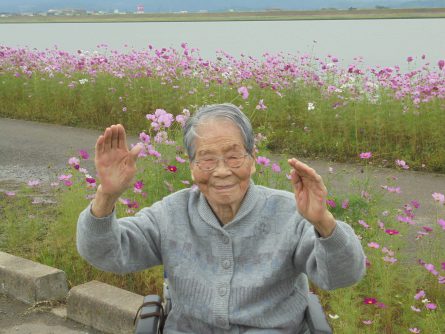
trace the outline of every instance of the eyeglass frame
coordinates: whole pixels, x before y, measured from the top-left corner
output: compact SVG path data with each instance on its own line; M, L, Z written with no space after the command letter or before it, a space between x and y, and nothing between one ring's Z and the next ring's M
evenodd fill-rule
M252 155L246 152L242 155L243 159L242 163L239 166L235 167L231 167L227 164L226 160L230 158L220 157L215 157L216 161L216 164L214 168L210 169L203 169L199 164L200 160L194 160L193 163L197 165L200 170L204 172L211 172L215 170L218 166L218 162L222 160L223 161L225 166L226 166L230 169L236 169L241 167L245 161L245 160L247 156L251 156Z

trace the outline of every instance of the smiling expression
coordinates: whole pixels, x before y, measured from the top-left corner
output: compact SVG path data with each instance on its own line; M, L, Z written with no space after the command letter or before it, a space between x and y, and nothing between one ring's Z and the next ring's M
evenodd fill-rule
M237 168L228 168L222 160L219 161L217 167L213 170L209 172L202 171L195 163L191 162L191 168L192 176L196 184L204 195L212 208L217 210L229 206L235 214L238 210L250 184L250 177L255 171L255 165L254 160L251 155L248 155L241 166ZM232 122L228 120L213 119L199 125L197 129L198 136L195 140L196 155L194 160L199 160L211 157L228 157L234 154L238 155L246 153L244 142L239 128Z

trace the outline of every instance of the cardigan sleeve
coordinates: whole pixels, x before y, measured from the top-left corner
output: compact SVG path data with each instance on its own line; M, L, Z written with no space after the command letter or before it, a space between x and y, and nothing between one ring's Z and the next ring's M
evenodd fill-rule
M162 217L162 202L157 202L150 207L142 209L134 216L117 219L115 210L108 216L100 218L95 217L91 212L91 203L79 216L77 226L77 234L76 239L78 252L88 262L99 269L120 274L142 270L162 263L161 250L161 242L160 217Z
M320 237L311 223L303 219L297 227L297 234L299 236L293 259L296 266L306 273L309 279L319 287L325 290L330 290L348 286L358 282L365 275L365 257L361 243L351 227L342 221L338 221L332 234L326 238Z

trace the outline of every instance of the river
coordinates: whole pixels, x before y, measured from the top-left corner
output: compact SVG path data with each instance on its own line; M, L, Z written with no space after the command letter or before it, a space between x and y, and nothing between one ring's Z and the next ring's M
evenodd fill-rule
M346 66L359 56L363 57L366 65L374 66L378 65L387 66L399 65L406 69L422 64L421 55L426 54L426 61L436 64L439 59L445 58L445 46L443 34L445 30L445 19L379 19L375 20L324 20L302 21L253 21L231 22L149 22L127 23L60 23L26 24L0 24L0 44L15 47L25 47L41 49L52 48L56 45L60 49L75 53L78 49L93 51L98 44L107 44L110 49L124 50L128 48L143 49L150 44L157 48L170 47L179 48L182 42L187 42L190 47L199 48L202 57L208 59L216 59L216 50L221 49L237 57L242 53L259 58L265 52L283 52L292 54L307 53L323 58L330 54L338 58L341 64ZM409 55L415 59L409 65L406 60Z

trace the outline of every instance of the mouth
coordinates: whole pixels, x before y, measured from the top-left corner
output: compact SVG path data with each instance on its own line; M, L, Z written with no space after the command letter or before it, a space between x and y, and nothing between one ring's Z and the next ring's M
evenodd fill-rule
M223 191L228 190L234 187L234 185L215 185L214 188L218 191Z

